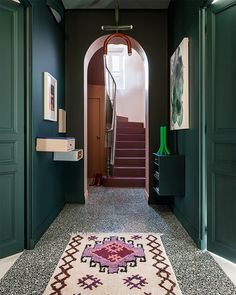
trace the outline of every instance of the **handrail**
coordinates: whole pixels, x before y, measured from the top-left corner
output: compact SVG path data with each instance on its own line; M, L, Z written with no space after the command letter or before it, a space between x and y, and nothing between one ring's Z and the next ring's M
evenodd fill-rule
M114 89L113 95L110 95L113 93L107 93L107 97L108 97L111 103L112 109L112 118L111 127L108 129L106 126L106 132L107 134L112 133L112 144L110 152L108 146L107 163L107 176L110 176L110 164L113 165L114 165L115 152L116 142L116 102L117 86L116 82L111 72L108 67L107 62L106 56L104 54L104 64L105 68L111 79L113 83ZM110 87L109 83L107 83L108 88L109 86L109 91L111 90ZM106 91L108 92L107 88L106 86ZM108 136L107 139L108 141Z
M116 114L116 100L117 86L116 82L112 74L107 65L106 55L105 57L104 55L104 60L105 68L107 71L109 75L113 82L114 88L114 92L113 101L111 100L111 96L109 92L109 98L113 106L113 113L112 120L112 124L111 128L106 130L108 132L109 132L113 131L114 127L114 123L115 119L114 121Z

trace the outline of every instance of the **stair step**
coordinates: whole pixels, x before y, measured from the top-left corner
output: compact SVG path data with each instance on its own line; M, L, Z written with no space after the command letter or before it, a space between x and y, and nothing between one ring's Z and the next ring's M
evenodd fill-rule
M145 149L137 149L133 148L131 149L116 149L115 153L116 157L145 157Z
M130 167L145 167L145 157L116 157L115 160L115 166Z
M118 120L117 125L117 127L120 128L143 128L144 126L144 124L140 122L119 122Z
M117 117L117 122L128 122L128 117L118 116Z
M114 176L117 177L145 177L145 167L122 167L114 166Z
M128 127L120 128L121 127L117 128L117 134L143 134L145 133L145 129L143 128Z
M117 149L124 148L145 148L145 141L117 141L116 143L116 147Z
M145 139L145 134L117 134L117 141L144 141Z
M103 185L107 187L145 187L145 178L141 177L136 177L130 178L132 177L110 177L108 178L104 178L103 181Z

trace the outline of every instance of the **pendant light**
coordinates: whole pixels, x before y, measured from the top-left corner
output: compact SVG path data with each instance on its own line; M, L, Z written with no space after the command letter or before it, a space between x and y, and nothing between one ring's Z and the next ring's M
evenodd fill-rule
M105 41L104 43L103 52L104 55L107 55L108 51L108 45L111 40L115 38L120 38L124 40L126 42L128 50L128 55L132 55L132 45L130 40L128 36L122 33L119 33L119 31L130 30L134 29L132 25L119 25L119 5L118 0L116 0L115 9L115 20L116 24L115 26L111 25L105 25L100 28L104 31L114 31L117 33L114 33L108 36Z

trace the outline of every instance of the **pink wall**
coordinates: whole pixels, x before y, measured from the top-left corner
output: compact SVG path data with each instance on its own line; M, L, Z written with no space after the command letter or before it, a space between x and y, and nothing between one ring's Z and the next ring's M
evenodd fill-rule
M101 48L94 54L89 63L88 70L88 84L93 85L105 85L104 76L104 72L103 53L103 48Z
M128 117L129 121L138 122L145 122L145 73L144 64L139 54L133 49L131 56L128 56L127 50L123 51L125 52L125 89L117 89L117 115L122 116Z

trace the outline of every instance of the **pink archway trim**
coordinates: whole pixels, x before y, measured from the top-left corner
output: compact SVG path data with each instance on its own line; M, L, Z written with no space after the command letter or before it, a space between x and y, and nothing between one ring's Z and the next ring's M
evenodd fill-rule
M87 95L88 91L88 83L87 78L88 66L91 59L94 54L100 49L105 46L104 45L105 40L111 35L104 35L93 42L86 52L84 60L84 195L86 200L88 193L88 185L87 178L88 170L87 172L88 158L88 137L87 139L88 121L87 113L88 109L88 99ZM145 103L146 107L145 112L145 133L146 143L145 147L146 151L146 194L148 198L149 192L149 69L148 60L145 52L141 45L134 39L129 36L129 39L131 43L131 48L137 51L141 58L144 63L145 73ZM114 38L112 42L114 44L120 44L120 38Z

